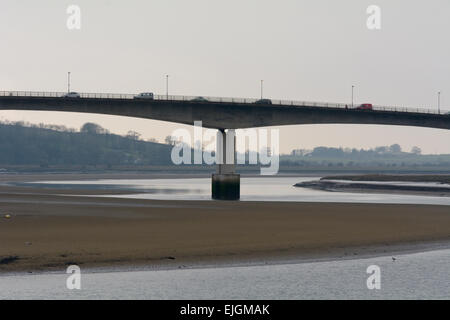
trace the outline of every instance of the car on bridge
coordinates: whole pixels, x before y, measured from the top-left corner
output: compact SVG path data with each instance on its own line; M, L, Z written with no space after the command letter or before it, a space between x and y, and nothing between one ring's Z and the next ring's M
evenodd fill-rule
M373 110L373 105L368 103L363 103L365 104L362 104L357 107L356 106L356 110Z
M153 100L154 98L154 94L151 92L142 92L144 93L139 93L139 94L134 96L134 99L140 99Z
M205 98L200 96L198 97L197 97L189 101L196 102L207 102L209 101Z
M62 97L67 98L81 98L81 95L79 93L75 92L69 92L67 93Z
M269 99L261 99L259 100L258 100L254 103L257 104L272 105L272 101Z

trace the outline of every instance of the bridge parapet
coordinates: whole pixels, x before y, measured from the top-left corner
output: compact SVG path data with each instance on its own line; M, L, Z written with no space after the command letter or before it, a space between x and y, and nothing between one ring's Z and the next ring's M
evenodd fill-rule
M154 100L160 101L187 102L191 101L197 103L215 103L238 104L244 104L255 105L259 99L251 98L216 97L202 97L201 101L198 96L174 95L154 95ZM351 109L350 105L344 103L322 102L302 101L288 100L270 99L271 104L257 104L261 107L272 106L309 107L347 109ZM26 91L0 91L0 97L9 97L64 98L67 92L48 92ZM401 112L412 113L435 114L445 114L449 111L442 111L439 113L438 110L427 107L407 107L374 105L372 110L379 111ZM72 99L106 99L129 100L134 100L137 94L95 93L79 93L80 97Z

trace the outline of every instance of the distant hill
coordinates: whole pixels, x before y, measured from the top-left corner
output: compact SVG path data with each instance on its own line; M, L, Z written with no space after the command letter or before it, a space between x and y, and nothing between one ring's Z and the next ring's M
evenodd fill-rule
M153 141L144 141L139 139L139 133L131 131L125 136L110 133L105 129L94 123L86 123L78 130L52 125L33 125L20 122L14 123L0 122L0 173L6 171L57 171L78 170L87 171L110 170L142 170L160 172L198 172L209 173L214 172L215 167L206 165L174 165L171 160L172 141L166 139L167 145ZM376 173L385 172L399 172L450 173L450 155L422 155L416 146L411 152L403 152L398 144L387 147L378 147L374 149L364 150L318 147L312 150L294 150L292 155L280 155L280 173L302 173L323 172L331 173L354 172ZM248 165L238 165L237 171L259 174L259 165Z
M0 123L0 165L38 165L42 167L56 165L60 166L69 165L171 165L170 153L172 146L158 143L138 140L138 135L134 133L128 136L122 136L110 133L96 124L88 123L83 126L79 132L62 127L54 126L25 126L21 123Z
M419 169L423 168L450 169L450 154L433 155L425 154L421 154L420 148L414 147L411 152L404 152L398 144L388 146L383 146L368 150L364 150L322 147L317 147L310 151L302 150L296 150L290 155L281 156L281 165L288 166L315 166L349 168L392 168L390 169L403 168Z

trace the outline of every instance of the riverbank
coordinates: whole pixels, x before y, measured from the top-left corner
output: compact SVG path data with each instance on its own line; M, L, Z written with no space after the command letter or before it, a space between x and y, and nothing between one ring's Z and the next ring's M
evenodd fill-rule
M450 187L430 186L417 186L381 184L358 183L352 182L344 182L334 181L321 180L317 181L308 181L295 184L295 187L309 188L317 190L333 192L365 193L375 193L417 195L443 197L450 197Z
M318 180L296 183L295 187L311 188L317 190L336 192L367 193L378 193L418 195L446 197L450 197L450 175L337 175L335 176L326 176Z
M59 190L59 196L52 192L42 193L41 189L28 188L25 193L18 187L1 186L0 194L0 272L61 271L69 264L77 264L84 268L129 266L180 268L197 265L228 264L257 261L266 262L303 258L314 259L384 254L411 249L416 246L424 246L450 241L450 217L448 206L372 204L271 202L170 201L126 199L98 197L93 190L78 190L79 196L62 195L68 190ZM12 215L10 219L3 218L6 211Z
M321 180L337 180L360 181L372 181L383 182L381 181L390 182L394 181L401 182L426 182L424 183L432 182L444 184L450 184L450 175L446 174L435 175L431 174L423 175L425 174L399 174L395 175L391 174L371 174L359 175L356 174L352 175L335 175L322 177Z

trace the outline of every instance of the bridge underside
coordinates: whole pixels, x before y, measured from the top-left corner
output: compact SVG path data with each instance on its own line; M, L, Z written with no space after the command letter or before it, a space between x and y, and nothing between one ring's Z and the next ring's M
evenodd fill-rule
M392 125L425 127L443 129L450 129L450 115L372 110L362 110L308 106L270 105L251 104L184 101L156 100L73 98L27 97L3 96L0 99L0 110L60 111L103 114L159 120L191 125L196 121L202 121L203 127L219 129L218 138L218 150L223 156L230 153L228 147L225 143L220 144L219 140L224 141L226 136L234 134L234 130L224 130L231 129L302 124L369 124ZM233 158L230 162L224 158L222 164L217 165L217 171L212 177L212 198L223 200L237 200L240 196L240 176L234 172L235 164ZM230 154L234 157L235 149Z
M15 97L1 96L0 101L0 110L60 111L103 114L159 120L191 125L196 121L202 121L204 127L219 129L233 129L257 127L303 124L371 124L409 126L425 127L443 129L450 129L450 116L444 115L421 113L372 110L359 110L306 106L272 105L183 101L112 99L101 99L85 98L81 99L37 97Z

